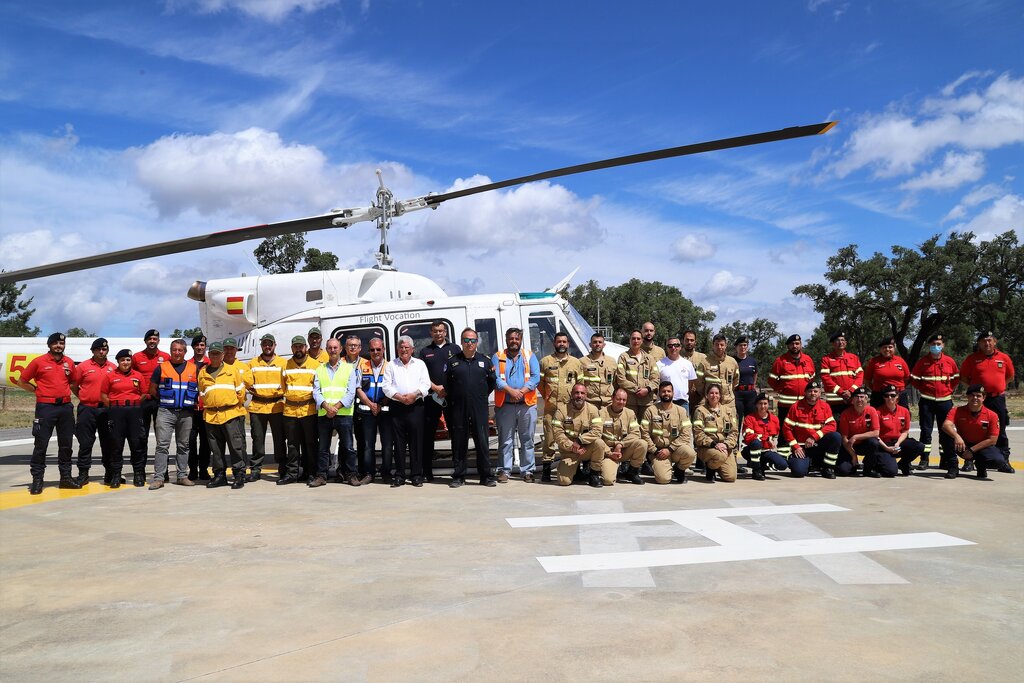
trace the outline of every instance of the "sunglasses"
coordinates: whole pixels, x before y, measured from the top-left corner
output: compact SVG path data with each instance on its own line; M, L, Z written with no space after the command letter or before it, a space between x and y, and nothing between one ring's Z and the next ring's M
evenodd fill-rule
M475 338L464 338L463 337L462 342L468 344L475 344L479 341Z
M887 393L889 394L884 394L884 397L887 398L894 398L898 397L898 394L894 393Z
M681 344L679 343L671 343L666 345L670 348L675 347L681 347Z

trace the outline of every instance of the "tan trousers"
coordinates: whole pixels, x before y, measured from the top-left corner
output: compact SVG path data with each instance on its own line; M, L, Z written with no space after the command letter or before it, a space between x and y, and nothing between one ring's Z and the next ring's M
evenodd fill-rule
M696 454L694 450L690 445L685 444L672 452L668 458L662 459L652 456L651 461L655 477L655 483L660 484L666 484L671 483L674 469L684 471L693 464L696 458Z
M716 448L700 448L698 451L698 456L708 469L718 471L723 482L735 482L737 475L737 461L734 453L724 454Z
M573 453L561 453L561 459L557 466L557 473L560 486L570 486L581 462L590 462L592 472L601 472L606 446L603 441L599 440L586 447L584 454L580 457Z
M602 462L602 478L604 485L614 485L616 480L620 464L625 463L633 467L639 468L643 463L646 455L646 445L643 441L638 441L629 446L623 445L621 460L617 461L611 459L606 455L611 452L612 448L602 441L605 456Z
M545 402L543 416L542 420L544 440L542 456L542 462L550 463L554 458L554 453L558 450L555 444L552 424L555 408L548 409L549 404ZM556 406L553 402L550 406Z

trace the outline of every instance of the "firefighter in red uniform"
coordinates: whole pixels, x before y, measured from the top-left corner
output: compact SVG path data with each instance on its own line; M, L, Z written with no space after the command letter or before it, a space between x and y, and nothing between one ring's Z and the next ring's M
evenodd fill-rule
M134 354L132 358L132 368L148 379L152 376L154 371L164 362L170 360L170 354L158 349L160 338L160 332L155 329L149 329L143 337L145 349ZM148 394L144 397L143 408L144 442L148 450L148 441L151 427L155 420L160 405L160 401Z
M1013 471L996 445L999 437L999 424L998 415L984 405L985 392L983 387L979 382L969 386L966 392L968 404L952 409L943 423L942 429L954 440L954 449L959 456L975 463L978 479L987 479L987 469L992 466L1001 472L1012 473ZM945 478L952 479L957 477L956 461L952 459Z
M143 433L142 410L142 398L149 390L148 379L132 368L132 352L128 349L122 349L116 354L117 369L105 376L101 394L102 401L109 407L111 437L110 476L109 486L117 489L121 483L121 474L123 467L123 452L126 438L129 446L130 460L133 469L133 486L145 487L145 473L146 451Z
M49 352L33 359L21 372L21 378L15 382L21 388L36 395L35 415L33 425L34 447L30 463L32 479L29 490L32 495L42 494L46 461L46 453L52 433L56 427L58 443L58 466L60 474L59 488L74 489L82 488L71 475L72 463L72 443L74 428L74 416L71 404L70 380L74 367L74 361L63 353L66 342L64 333L54 332L47 338Z
M847 340L844 332L838 331L831 336L832 351L821 359L820 374L825 398L833 411L833 415L838 419L843 411L851 405L852 392L864 385L864 374L860 359L854 354L847 351Z
M911 415L908 409L898 404L899 393L895 387L888 385L883 388L884 405L878 410L879 420L879 450L889 454L898 459L898 469L904 476L909 476L912 462L926 452L923 444L909 436L911 421ZM943 439L949 438L943 434Z
M821 382L815 378L806 384L803 398L791 407L782 423L782 436L788 447L779 449L789 455L788 464L794 477L805 477L812 465L820 467L822 476L828 479L834 479L837 461L842 442L835 420L827 403L820 400Z
M794 334L787 339L787 352L778 357L774 363L769 374L769 384L777 394L778 415L780 422L784 423L788 410L804 396L806 384L815 376L815 368L814 363L810 356L802 352L802 340L800 335Z
M752 480L764 481L764 472L768 464L780 471L787 469L787 462L778 451L781 428L778 417L770 413L768 396L762 393L756 397L755 412L745 415L742 426L743 456L752 466Z
M1008 385L1014 378L1015 370L1010 356L996 349L996 338L993 332L987 330L978 334L976 351L967 357L962 364L960 381L965 384L981 384L986 394L984 405L999 417L999 436L996 446L1003 455L1007 467L1011 473L1013 469L1010 465L1010 452L1006 429L1009 423L1009 416L1006 406L1005 392Z
M111 449L110 420L107 405L103 402L101 394L106 376L115 370L116 366L107 359L109 348L106 338L97 338L91 344L92 358L76 365L71 377L71 390L79 399L75 431L75 436L79 444L77 481L82 487L88 483L89 472L92 462L92 451L98 431L101 453L101 460L104 470L103 484L109 484L111 475Z
M928 350L915 364L911 370L911 382L920 392L919 409L920 439L924 450L920 463L916 469L923 470L928 467L931 449L933 428L937 421L939 425L940 459L940 467L948 457L955 457L951 448L952 442L941 429L941 423L953 407L952 395L959 381L959 369L955 360L943 353L944 337L940 334L932 334L928 340Z
M895 353L895 338L887 337L880 341L878 347L879 353L868 361L864 369L864 383L871 391L870 406L877 408L884 403L882 388L887 385L895 386L900 394L898 403L909 409L909 402L905 390L910 377L910 367L907 362Z
M852 401L849 409L842 412L839 422L839 432L842 438L843 450L840 455L837 468L838 473L845 476L855 475L858 466L858 456L864 456L863 475L870 477L894 477L897 471L897 463L890 453L879 450L879 417L877 411L868 404L868 394L863 388L859 388L852 393Z

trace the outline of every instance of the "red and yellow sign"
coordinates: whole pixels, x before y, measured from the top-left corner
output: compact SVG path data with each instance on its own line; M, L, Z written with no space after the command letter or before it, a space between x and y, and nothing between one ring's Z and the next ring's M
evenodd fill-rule
M36 353L9 353L6 358L6 362L3 367L7 385L15 387L14 380L20 380L22 370L26 368L31 361L42 354Z
M226 310L229 315L242 315L244 312L244 296L231 296L226 298Z

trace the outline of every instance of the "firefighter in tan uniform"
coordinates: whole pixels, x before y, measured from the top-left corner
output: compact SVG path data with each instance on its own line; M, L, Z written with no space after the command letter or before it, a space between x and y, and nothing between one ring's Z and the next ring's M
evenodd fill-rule
M586 387L579 382L572 387L570 402L565 406L559 406L552 419L553 436L561 456L557 470L559 485L568 486L572 484L577 470L581 463L590 462L589 485L599 489L602 485L602 464L606 447L602 439L602 419L598 410L586 401Z
M697 369L698 379L698 391L703 395L707 393L707 389L712 385L717 385L720 389L721 405L736 415L735 391L739 384L739 366L737 360L726 353L727 339L725 335L719 334L713 338L713 349L711 354L706 355Z
M721 481L734 482L737 476L737 466L736 453L739 431L734 412L722 405L720 388L712 383L707 389L704 402L696 411L693 422L694 442L698 456L705 465L707 481L714 482L716 471Z
M606 338L600 333L594 333L591 337L590 344L591 352L579 360L583 369L580 380L587 388L587 400L590 404L599 409L610 405L614 388L614 380L616 368L616 360L603 353Z
M629 340L630 348L618 357L615 378L615 387L625 389L628 395L627 406L640 415L653 403L660 381L660 372L656 361L642 350L642 336L638 330L633 330Z
M627 393L624 389L616 389L610 405L599 410L599 415L602 421L602 442L605 446L602 464L602 477L604 485L613 485L617 479L630 483L643 485L645 483L639 476L640 468L645 461L647 446L641 435L639 423L634 412L626 407ZM619 471L622 464L627 466L620 476Z
M666 351L655 343L654 340L656 329L653 323L649 321L643 324L641 328L641 332L643 340L641 347L644 352L653 358L653 362L656 363L666 356Z
M674 389L671 382L663 381L659 386L658 392L659 402L648 407L640 423L641 433L646 445L647 452L651 459L656 484L669 484L673 479L680 483L686 483L686 470L695 462L696 454L691 445L692 440L691 423L688 411L673 402Z
M540 364L541 379L538 388L544 400L543 425L544 437L544 448L542 456L542 481L551 481L551 470L556 447L554 439L553 418L559 406L563 408L568 404L572 388L582 374L582 366L579 359L568 355L569 337L565 332L558 332L554 337L553 342L555 351L541 359Z

